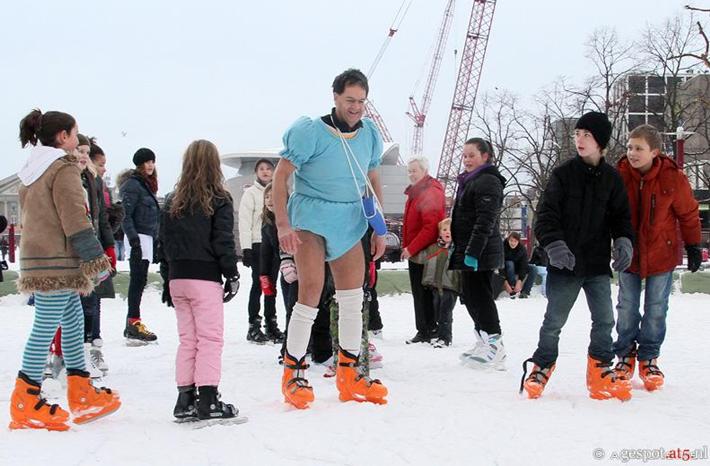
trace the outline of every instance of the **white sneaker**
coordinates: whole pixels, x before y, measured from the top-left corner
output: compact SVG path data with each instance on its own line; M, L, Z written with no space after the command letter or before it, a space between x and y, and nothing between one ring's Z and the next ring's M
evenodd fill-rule
M480 331L474 330L474 333L476 340L474 347L462 353L459 357L461 361L466 361L472 356L476 354L480 351L486 346L486 343L479 332Z
M84 350L86 370L88 372L91 379L97 379L102 377L103 373L96 365L92 359L90 352L91 348L91 343L84 343Z
M109 368L104 359L102 350L103 344L103 340L99 338L93 340L91 345L90 354L92 360L95 366L99 368L104 374L107 373Z
M481 337L487 342L485 346L481 348L478 352L468 357L464 362L466 366L477 369L483 369L506 370L505 365L506 354L501 335L497 334L489 335L485 332L481 330Z

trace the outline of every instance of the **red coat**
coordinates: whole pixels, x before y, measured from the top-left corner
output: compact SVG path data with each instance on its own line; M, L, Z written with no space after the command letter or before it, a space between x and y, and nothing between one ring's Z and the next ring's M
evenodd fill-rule
M438 237L438 223L445 218L445 199L443 187L439 182L427 174L423 179L414 185L410 185L405 191L407 198L405 207L402 231L403 242L402 247L407 249L412 256L435 242Z
M623 157L619 162L618 167L628 194L633 227L636 234L632 264L627 271L639 274L641 278L674 270L678 261L678 246L677 225L680 225L681 236L685 244L698 245L701 241L701 227L698 206L686 176L673 160L663 154L654 159L651 170L643 176L638 170L632 168L627 158Z

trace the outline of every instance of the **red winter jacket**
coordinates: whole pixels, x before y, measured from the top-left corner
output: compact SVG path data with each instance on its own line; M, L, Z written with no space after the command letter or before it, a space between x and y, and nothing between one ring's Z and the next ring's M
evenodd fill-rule
M686 245L696 245L701 243L701 229L698 206L686 177L673 160L663 154L654 159L651 170L643 176L638 170L632 168L627 158L623 157L617 165L628 194L633 227L636 235L632 265L627 271L639 274L641 278L667 272L674 269L678 261L678 246L677 225L680 225L681 236Z
M427 174L423 179L414 185L410 185L405 191L407 199L405 207L402 231L403 242L402 247L407 249L412 256L437 241L438 235L438 223L445 218L445 199L443 187L439 182Z

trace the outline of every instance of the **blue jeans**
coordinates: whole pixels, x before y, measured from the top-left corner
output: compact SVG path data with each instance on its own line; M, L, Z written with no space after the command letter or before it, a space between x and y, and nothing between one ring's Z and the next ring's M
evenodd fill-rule
M620 357L626 356L638 342L638 360L648 360L659 357L660 347L664 340L666 331L666 316L668 308L668 301L672 286L672 271L660 274L649 276L645 279L644 312L642 317L640 311L640 301L642 290L642 280L638 274L624 272L619 274L619 292L617 308L618 317L616 326L618 338L614 345L614 352Z
M117 240L115 243L115 247L117 258L117 260L122 261L124 260L125 252L125 246L123 240Z
M613 360L612 341L611 333L614 326L614 320L610 286L610 277L606 275L598 275L590 277L578 277L550 271L548 275L547 286L547 295L548 303L540 333L538 347L533 356L534 363L541 367L548 367L555 362L558 356L559 335L579 294L580 289L584 290L588 306L591 313L592 323L588 353L594 359L605 362Z
M546 292L545 287L546 285L547 271L546 267L529 264L527 276L522 289L521 292L523 294L529 295L533 286L534 286L536 277L540 275L542 279L542 295L546 297Z
M513 261L505 261L505 276L507 281L512 288L516 286L517 276L515 270L515 266Z

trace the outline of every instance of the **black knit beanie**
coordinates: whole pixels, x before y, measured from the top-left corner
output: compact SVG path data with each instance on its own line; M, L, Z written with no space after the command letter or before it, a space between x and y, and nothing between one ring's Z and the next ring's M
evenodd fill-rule
M133 157L133 164L137 167L148 161L152 161L155 162L156 158L154 152L147 148L139 148L135 153Z
M577 121L575 129L587 130L591 133L602 151L607 147L611 136L612 126L606 114L604 113L591 111L585 114Z

